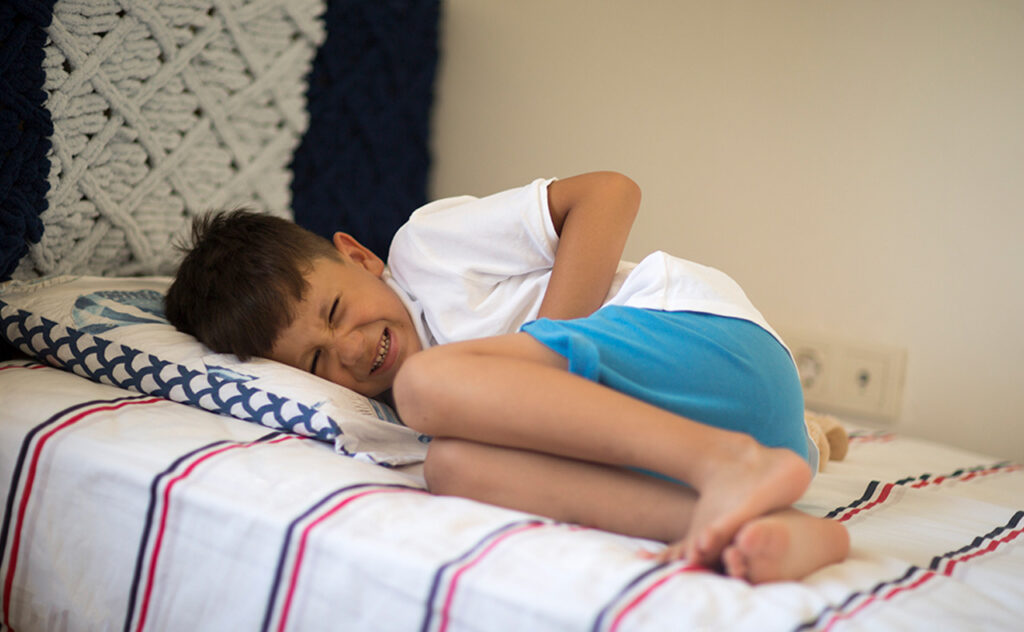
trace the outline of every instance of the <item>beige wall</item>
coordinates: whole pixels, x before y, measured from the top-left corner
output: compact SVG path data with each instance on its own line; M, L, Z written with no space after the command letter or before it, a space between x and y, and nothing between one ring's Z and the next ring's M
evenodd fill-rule
M568 175L592 169L616 169L633 176L644 189L644 204L626 253L632 260L658 248L720 267L736 278L777 329L907 348L908 362L902 412L897 429L1005 457L1024 459L1024 128L1024 2L979 0L709 2L672 0L446 0L435 130L433 195L484 194L544 175Z

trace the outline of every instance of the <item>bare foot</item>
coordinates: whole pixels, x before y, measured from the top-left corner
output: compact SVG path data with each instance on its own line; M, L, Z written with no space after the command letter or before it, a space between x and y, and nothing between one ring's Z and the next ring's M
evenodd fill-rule
M755 584L775 581L798 580L827 565L841 561L847 556L849 549L849 537L844 525L835 521L811 516L794 509L785 509L747 523L739 531L734 540L721 555L724 569L729 576L745 579Z
M687 537L682 541L667 548L659 558L664 561L685 557L691 563L712 567L719 563L722 552L744 524L771 512L788 507L798 500L810 483L811 473L808 464L795 453L787 449L764 447L750 440L738 456L717 466L698 486L699 495Z

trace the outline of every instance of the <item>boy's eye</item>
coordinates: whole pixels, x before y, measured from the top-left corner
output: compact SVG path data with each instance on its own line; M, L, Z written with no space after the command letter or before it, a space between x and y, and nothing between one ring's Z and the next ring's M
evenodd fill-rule
M340 297L336 297L330 307L327 317L327 327L333 327L335 318L339 308ZM316 370L322 353L322 350L317 349L314 353L310 367L310 371L312 374L316 374Z
M340 298L335 298L334 302L333 302L328 315L328 324L333 324L335 315L339 304Z

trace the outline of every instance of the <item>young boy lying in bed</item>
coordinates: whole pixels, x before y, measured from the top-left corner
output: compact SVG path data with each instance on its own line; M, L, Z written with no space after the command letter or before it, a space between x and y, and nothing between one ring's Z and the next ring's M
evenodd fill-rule
M424 472L430 489L612 531L672 543L652 558L721 567L728 575L756 582L796 579L847 556L848 537L843 525L791 509L812 478L800 385L791 356L739 287L722 272L656 252L637 265L619 261L641 199L637 185L623 175L603 172L531 184L484 198L461 197L436 201L417 210L394 237L387 264L349 235L336 232L331 243L286 221L249 213L224 213L196 220L192 245L167 296L167 318L216 351L276 359L372 397L391 398L405 424L432 437Z

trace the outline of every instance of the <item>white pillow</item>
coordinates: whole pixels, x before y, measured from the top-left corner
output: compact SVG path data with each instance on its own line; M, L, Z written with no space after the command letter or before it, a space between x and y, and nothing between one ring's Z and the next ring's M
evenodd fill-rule
M161 397L281 430L333 442L337 452L383 465L400 465L423 461L429 438L404 426L390 407L303 371L264 358L241 362L233 355L215 354L193 337L175 330L163 316L163 296L171 280L166 277L119 278L66 276L29 282L11 281L0 285L0 335L20 350L54 366L74 372L89 379Z

